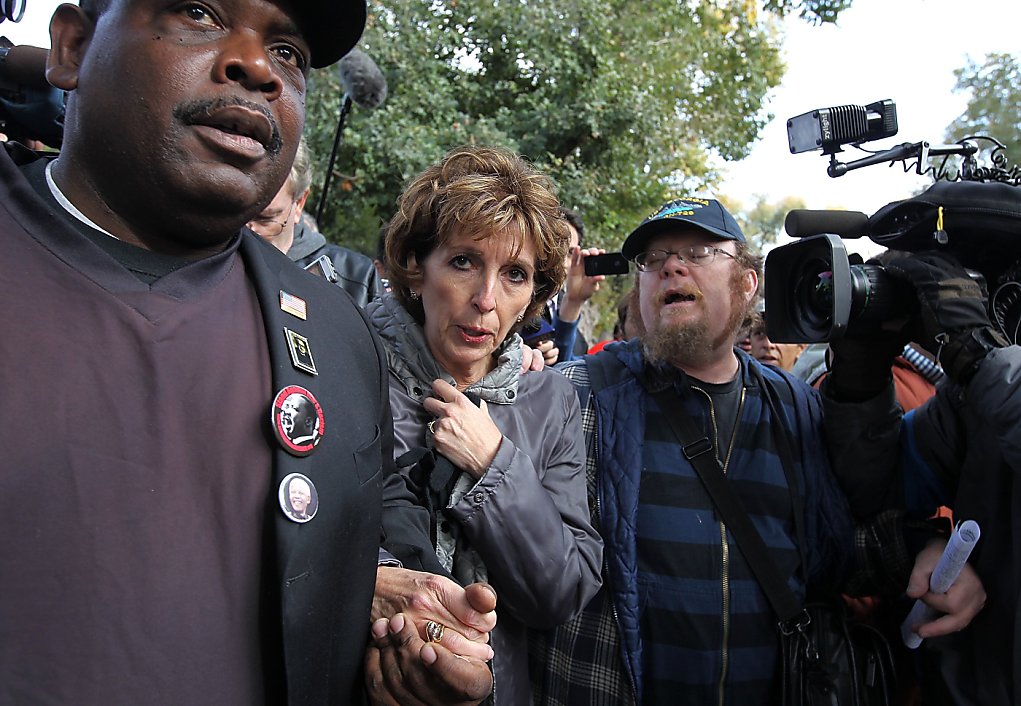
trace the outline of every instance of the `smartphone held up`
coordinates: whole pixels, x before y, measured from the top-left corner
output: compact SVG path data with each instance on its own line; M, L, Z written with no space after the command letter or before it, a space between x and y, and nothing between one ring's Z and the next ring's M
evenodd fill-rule
M628 274L629 270L629 261L619 252L593 255L588 255L583 259L585 276Z

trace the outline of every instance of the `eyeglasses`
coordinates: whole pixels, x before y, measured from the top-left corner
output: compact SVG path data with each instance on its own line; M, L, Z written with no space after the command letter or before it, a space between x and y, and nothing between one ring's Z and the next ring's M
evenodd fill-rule
M283 221L277 221L259 218L252 219L247 225L250 230L263 237L268 238L273 238L280 234L286 226L289 220L289 217Z
M644 272L659 271L671 256L675 256L682 262L688 265L698 267L708 266L713 263L719 253L736 260L736 256L720 248L708 245L689 245L681 248L677 251L673 251L656 249L643 252L634 257L634 261L638 269Z

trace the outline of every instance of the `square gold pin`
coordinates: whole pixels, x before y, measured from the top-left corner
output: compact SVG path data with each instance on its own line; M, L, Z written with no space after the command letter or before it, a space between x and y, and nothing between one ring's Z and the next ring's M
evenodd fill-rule
M293 366L298 369L314 375L318 375L307 338L285 327L284 330Z

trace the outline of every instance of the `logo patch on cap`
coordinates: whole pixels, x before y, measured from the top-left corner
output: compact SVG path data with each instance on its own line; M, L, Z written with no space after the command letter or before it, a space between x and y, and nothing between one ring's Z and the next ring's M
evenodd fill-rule
M686 197L681 199L677 199L666 204L649 216L646 220L654 220L662 218L667 218L675 216L682 216L686 217L695 215L695 210L709 205L709 200L691 197Z
M693 228L721 238L745 242L745 237L738 224L733 217L720 202L714 199L687 196L674 199L661 206L644 220L628 236L622 245L621 251L626 259L634 260L647 245L650 238L665 232L689 230Z

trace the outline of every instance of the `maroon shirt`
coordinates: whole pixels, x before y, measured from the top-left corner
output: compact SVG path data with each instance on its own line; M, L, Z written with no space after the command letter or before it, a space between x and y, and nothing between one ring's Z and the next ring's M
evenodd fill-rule
M181 267L147 285L67 221L63 211L16 177L6 155L0 155L3 191L0 195L0 324L0 670L0 702L223 704L254 704L264 700L260 581L263 570L263 536L271 490L271 442L265 434L271 399L269 357L261 313L235 242L225 253Z

